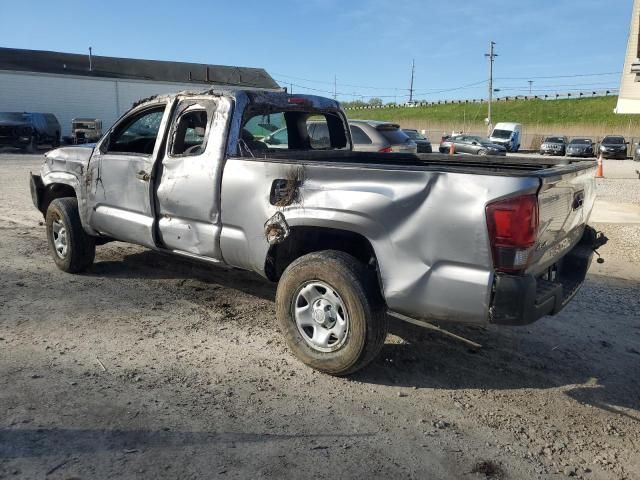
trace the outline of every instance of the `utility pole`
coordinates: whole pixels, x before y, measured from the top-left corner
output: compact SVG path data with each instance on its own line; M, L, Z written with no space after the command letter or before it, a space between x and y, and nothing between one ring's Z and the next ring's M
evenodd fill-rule
M415 59L413 59L412 62L411 79L410 83L409 96L409 103L413 103L413 89L414 81L415 63Z
M495 42L491 41L490 44L490 52L484 56L489 58L489 86L488 109L488 115L487 119L488 135L491 135L493 125L492 120L492 114L491 110L492 108L493 86L493 66L494 60L498 55L494 53Z
M89 71L92 71L92 48L90 45L89 50Z
M532 93L532 86L533 82L532 80L528 80L529 86L529 93L530 97Z
M333 99L336 100L337 98L337 77L338 76L334 75L334 86Z

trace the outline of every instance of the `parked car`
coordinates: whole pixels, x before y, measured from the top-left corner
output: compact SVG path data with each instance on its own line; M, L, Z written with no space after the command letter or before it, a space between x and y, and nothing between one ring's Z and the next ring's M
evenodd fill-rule
M40 145L47 144L55 148L60 145L60 125L55 115L48 113L18 112L0 112L0 146L8 146L18 148L31 153L35 152Z
M507 152L506 148L503 146L491 143L488 139L478 136L470 135L456 135L445 138L441 143L439 149L440 153L449 153L451 144L454 143L455 153L461 153L481 155L506 156Z
M564 156L566 152L568 141L567 137L561 136L550 136L546 137L540 147L539 151L540 155L553 155Z
M497 123L489 137L489 141L494 144L500 145L505 147L508 152L517 152L521 147L522 125L518 123L506 122L500 122L502 123Z
M633 160L636 161L640 161L640 143L636 143L634 146L633 156Z
M418 323L423 319L481 324L526 324L563 309L582 285L595 249L606 241L586 224L595 200L594 162L522 164L518 159L494 161L470 156L429 162L411 154L386 154L353 151L347 119L338 102L322 97L250 90L213 90L157 96L139 103L117 121L94 147L70 146L48 151L39 174L29 177L33 203L45 218L45 233L53 261L63 271L73 273L91 269L97 245L120 240L212 265L228 265L254 272L278 284L275 302L277 319L291 351L307 365L335 376L356 372L376 357L385 342L389 316ZM288 149L272 149L253 134L250 120L270 117L273 126L288 125ZM325 117L330 145L317 151L309 141L306 119ZM64 297L63 276L56 286Z
M594 144L590 138L573 138L569 143L566 148L566 156L571 157L595 157L595 148Z
M349 124L353 141L354 150L366 152L391 153L417 153L418 148L416 144L408 135L403 132L398 124L380 121L358 120L349 120Z
M599 150L604 158L617 159L627 159L627 147L628 143L623 136L607 136L601 141Z
M93 143L97 142L102 136L102 121L94 118L74 118L72 121L72 130L70 142L74 144Z
M402 131L412 140L417 144L417 153L432 153L432 147L431 143L428 138L421 134L418 130L414 129L409 129L403 128Z

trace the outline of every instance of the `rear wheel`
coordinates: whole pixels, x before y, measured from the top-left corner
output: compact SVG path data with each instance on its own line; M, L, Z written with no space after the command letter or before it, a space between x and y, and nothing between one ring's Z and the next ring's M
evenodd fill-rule
M53 200L47 209L46 220L46 229L50 252L56 265L62 270L69 273L76 273L88 269L95 259L95 238L85 233L80 220L76 198L66 197Z
M328 374L340 376L352 373L364 367L380 352L387 334L387 316L374 273L353 257L343 252L327 250L306 255L295 260L284 272L278 285L276 300L277 317L289 347L302 362L315 369Z

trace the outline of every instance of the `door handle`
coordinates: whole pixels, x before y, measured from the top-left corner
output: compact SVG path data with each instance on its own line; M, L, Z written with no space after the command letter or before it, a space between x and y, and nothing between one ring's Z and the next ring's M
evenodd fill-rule
M147 181L147 183L150 179L150 174L142 170L136 174L136 178L141 179L139 180Z

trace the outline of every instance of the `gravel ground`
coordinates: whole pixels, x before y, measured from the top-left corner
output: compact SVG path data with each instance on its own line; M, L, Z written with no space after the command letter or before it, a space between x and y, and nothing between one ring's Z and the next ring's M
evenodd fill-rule
M607 262L594 269L574 301L556 317L547 317L528 327L455 327L454 332L484 345L479 351L438 333L395 323L381 355L369 368L346 380L324 376L302 366L288 352L274 325L274 286L239 270L214 269L118 242L99 247L95 264L88 274L71 276L57 270L48 255L41 218L31 205L26 173L38 169L38 156L0 155L0 477L5 478L470 478L546 479L551 478L640 479L640 300L637 226L601 225L612 241L602 249Z

